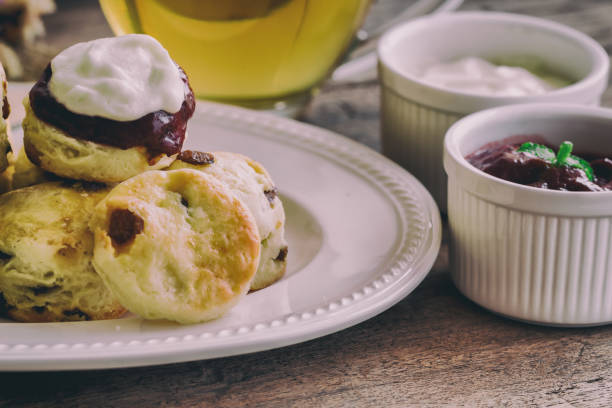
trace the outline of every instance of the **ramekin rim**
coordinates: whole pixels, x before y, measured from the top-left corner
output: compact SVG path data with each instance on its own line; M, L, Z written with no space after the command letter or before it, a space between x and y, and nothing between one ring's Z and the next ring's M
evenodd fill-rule
M609 74L610 58L601 45L588 35L569 26L556 22L537 17L512 13L484 11L460 11L458 12L427 16L418 18L399 25L389 30L381 37L377 49L378 62L381 67L395 77L407 82L441 93L458 98L463 98L485 102L489 102L491 106L512 103L516 104L533 102L544 103L552 99L578 93L596 85ZM569 85L540 95L518 96L497 96L458 91L439 86L423 81L407 72L401 72L394 68L384 50L385 44L397 33L411 25L416 26L432 21L444 21L458 19L467 19L511 22L529 25L558 33L574 40L592 55L594 63L590 72L583 78Z

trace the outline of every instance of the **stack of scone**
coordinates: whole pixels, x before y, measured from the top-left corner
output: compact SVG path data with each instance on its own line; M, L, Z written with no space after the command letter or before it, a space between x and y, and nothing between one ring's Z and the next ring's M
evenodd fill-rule
M17 320L31 322L106 319L120 316L128 310L148 319L167 319L191 324L219 317L250 291L263 288L281 278L286 269L287 247L284 237L285 212L270 176L259 163L236 153L182 150L187 124L195 109L195 101L187 77L158 42L147 35L129 35L73 45L55 57L25 99L24 146L9 167L9 147L4 120L0 121L0 169L7 180L5 188L13 190L0 195L0 313Z

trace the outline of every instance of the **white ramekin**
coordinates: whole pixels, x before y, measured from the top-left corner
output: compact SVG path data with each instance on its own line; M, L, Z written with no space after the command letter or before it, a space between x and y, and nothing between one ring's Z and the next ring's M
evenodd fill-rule
M542 19L521 15L487 12L458 12L417 19L392 29L381 38L378 48L379 76L382 85L381 96L381 125L383 152L419 178L432 194L442 212L446 212L446 177L441 166L444 135L449 126L463 116L483 109L510 104L538 102L551 102L599 105L601 96L606 88L609 66L609 57L598 43L586 35L566 26ZM536 58L555 71L576 81L571 85L540 96L520 97L482 96L449 90L424 83L412 73L436 62L453 60L465 56L474 56L486 58L515 57Z
M612 323L612 192L578 192L554 191L519 185L489 175L472 166L464 157L484 145L515 135L540 135L555 146L566 140L573 141L576 151L612 154L612 109L562 104L525 104L491 109L473 114L459 121L448 130L444 143L444 168L448 176L448 215L451 234L451 269L453 280L460 291L473 301L495 312L514 318L542 324L576 326Z

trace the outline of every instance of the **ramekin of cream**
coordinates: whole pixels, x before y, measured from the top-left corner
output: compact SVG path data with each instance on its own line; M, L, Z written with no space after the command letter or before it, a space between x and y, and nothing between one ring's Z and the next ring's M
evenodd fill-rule
M456 286L466 296L482 306L502 315L538 324L569 326L586 326L612 323L612 167L612 109L562 104L537 103L498 107L475 113L461 119L448 130L444 142L444 168L448 175L448 208L451 275Z
M489 12L458 12L421 18L401 25L387 32L381 39L378 46L379 76L381 83L381 126L383 153L403 166L423 182L445 214L447 206L447 179L442 169L443 138L447 129L462 116L484 109L510 104L552 102L597 105L607 85L610 58L597 42L586 35L564 25L538 18L513 14Z

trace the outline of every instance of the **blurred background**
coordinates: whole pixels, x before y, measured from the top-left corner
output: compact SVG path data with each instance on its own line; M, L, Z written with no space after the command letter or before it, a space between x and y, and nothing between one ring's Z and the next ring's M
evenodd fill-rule
M31 81L36 80L50 59L61 50L75 43L113 35L97 0L0 0L0 57L10 81ZM355 81L326 81L301 115L300 120L336 131L380 151L379 122L379 90L375 75L367 75ZM522 13L550 19L579 29L594 38L603 45L608 53L612 53L612 2L605 0L518 0L511 1L496 0L464 0L459 10L491 10ZM363 32L375 32L377 28L383 27L417 2L414 0L374 0L363 26ZM359 49L373 50L374 41L363 40L354 40L346 55L347 59L359 54ZM612 106L612 93L609 89L603 96L603 106Z
M0 0L0 57L10 80L32 81L37 79L50 59L61 50L75 43L113 35L97 0ZM414 0L379 0L374 2L363 27L367 31L372 31L400 13L415 2Z

